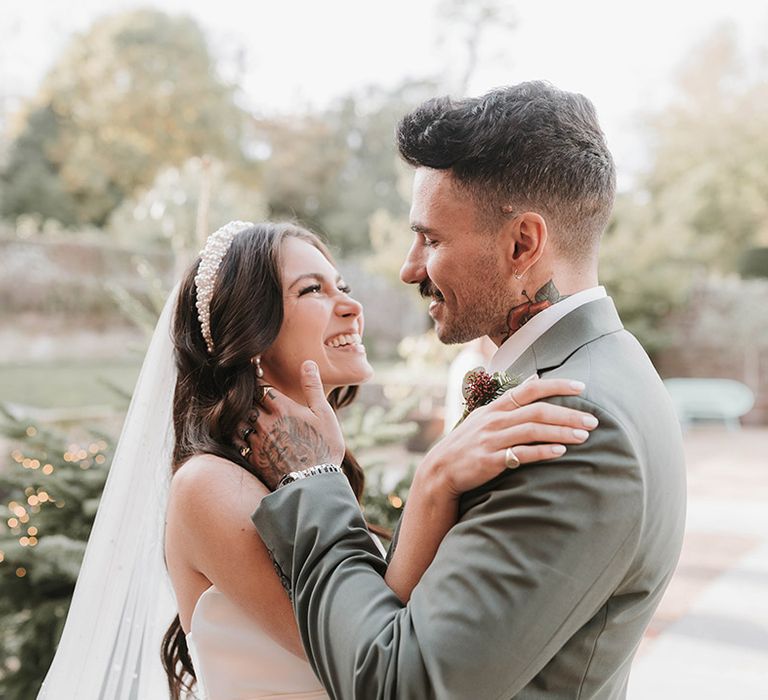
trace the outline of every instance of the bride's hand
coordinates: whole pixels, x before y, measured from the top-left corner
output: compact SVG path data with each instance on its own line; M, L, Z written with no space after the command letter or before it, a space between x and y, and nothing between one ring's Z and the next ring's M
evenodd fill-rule
M298 471L324 463L341 464L345 450L343 436L335 413L326 399L317 366L313 361L303 363L301 379L306 405L299 404L270 387L261 401L262 410L255 409L250 421L238 427L238 435L232 440L254 469L254 473L270 490L274 490L284 475L294 471Z
M512 448L515 456L521 464L557 459L565 453L567 445L583 443L598 424L597 419L591 414L541 401L547 397L579 395L584 389L583 383L562 379L534 379L526 382L507 392L494 401L471 412L465 420L431 449L420 466L454 499L497 476L507 468L507 449Z

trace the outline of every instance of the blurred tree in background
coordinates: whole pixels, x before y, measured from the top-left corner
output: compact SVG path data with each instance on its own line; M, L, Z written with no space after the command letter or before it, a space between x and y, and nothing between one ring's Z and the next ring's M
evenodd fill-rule
M266 198L269 203L269 214L271 219L293 219L320 231L324 218L337 208L339 196L336 185L346 160L346 146L343 134L339 133L327 120L326 115L316 114L308 114L282 118L265 119L256 125L266 155L263 171L263 187Z
M267 205L260 192L244 184L224 162L205 158L191 158L180 166L171 166L159 171L150 187L139 191L127 198L113 211L105 230L116 241L128 246L150 246L169 243L176 257L187 263L201 249L208 234L236 217L248 221L260 221L267 218Z
M672 342L670 332L662 323L672 311L685 302L696 268L689 255L692 239L684 230L678 230L673 226L665 226L655 218L655 206L641 194L619 194L615 205L613 218L603 237L600 262L600 280L615 301L625 327L637 337L650 354Z
M21 131L10 146L5 166L0 173L0 215L11 218L27 213L34 213L45 219L53 219L68 225L77 222L77 207L74 194L66 190L58 172L58 166L49 155L56 147L59 136L59 120L51 105L31 107Z
M212 155L225 161L243 163L242 149L244 115L235 103L233 88L220 82L202 30L191 18L144 10L102 18L83 36L77 36L51 70L22 120L16 137L10 146L7 164L0 177L3 187L0 212L8 218L33 211L70 225L89 223L101 226L120 203L140 187L150 186L161 167L182 164L192 156Z
M407 81L391 90L372 86L358 94L350 94L321 113L268 119L257 121L257 129L268 154L263 163L263 184L271 218L295 218L323 234L345 254L370 251L369 222L375 211L384 210L395 216L404 216L408 210L408 201L397 188L402 170L394 143L395 127L401 116L435 92L435 84L429 81Z
M713 269L728 272L734 271L741 251L758 243L768 244L768 130L765 123L768 110L768 63L742 53L734 27L724 24L693 52L681 70L675 102L651 121L655 162L644 184L659 219L668 230L692 239L687 253L693 260Z
M693 281L713 274L735 273L739 259L753 246L768 245L768 131L765 127L765 116L768 112L768 63L741 54L733 28L723 25L691 53L680 74L673 102L646 120L651 152L650 164L634 190L620 195L602 247L601 278L616 301L626 326L636 334L651 352L669 343L671 330L663 327L662 321L687 298Z
M390 91L371 87L360 95L349 97L339 106L337 128L345 134L349 155L337 186L340 192L339 207L326 221L330 233L335 230L346 232L348 236L354 236L358 247L370 251L369 225L371 216L378 210L385 210L394 216L407 216L410 206L410 197L404 199L398 186L402 170L394 139L396 126L402 116L426 99L434 95L436 87L432 81L406 81Z

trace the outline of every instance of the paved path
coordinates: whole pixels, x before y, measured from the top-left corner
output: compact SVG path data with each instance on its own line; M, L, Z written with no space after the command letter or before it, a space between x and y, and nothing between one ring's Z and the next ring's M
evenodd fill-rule
M686 433L689 503L685 543L678 569L640 648L633 667L628 696L629 700L768 700L768 430L746 429L735 433L715 428L696 428Z

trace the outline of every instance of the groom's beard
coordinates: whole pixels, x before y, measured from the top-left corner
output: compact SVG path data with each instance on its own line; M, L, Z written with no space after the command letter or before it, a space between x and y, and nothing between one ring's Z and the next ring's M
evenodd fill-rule
M435 329L439 339L444 344L455 344L464 343L486 335L492 338L505 334L505 321L509 307L505 281L498 274L495 279L484 278L482 288L478 286L469 294L465 288L465 307L449 310L444 296L428 277L419 283L419 293L423 298L443 302L443 316L440 322L435 321Z

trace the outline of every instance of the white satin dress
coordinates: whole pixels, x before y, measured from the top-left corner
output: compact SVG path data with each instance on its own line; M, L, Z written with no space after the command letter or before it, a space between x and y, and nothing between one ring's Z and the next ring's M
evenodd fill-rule
M327 700L328 696L307 662L297 657L281 647L238 607L212 585L200 597L195 607L186 639L197 677L196 696L202 700Z

